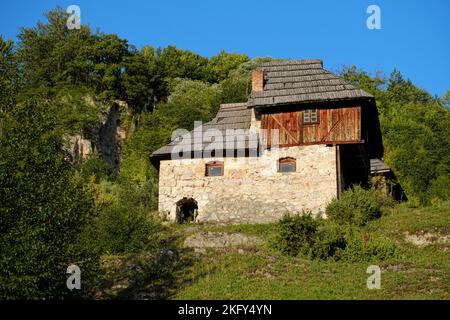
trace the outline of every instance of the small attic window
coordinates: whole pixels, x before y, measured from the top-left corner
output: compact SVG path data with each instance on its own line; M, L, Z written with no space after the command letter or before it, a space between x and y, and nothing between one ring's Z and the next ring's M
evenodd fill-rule
M206 164L205 176L223 176L224 172L224 166L223 162L219 161L213 161Z
M291 157L288 157L284 158L280 158L278 162L278 172L284 172L282 173L291 172L296 172L296 159Z
M308 110L304 110L303 117L303 122L306 124L314 124L319 123L318 113L317 109L306 109Z

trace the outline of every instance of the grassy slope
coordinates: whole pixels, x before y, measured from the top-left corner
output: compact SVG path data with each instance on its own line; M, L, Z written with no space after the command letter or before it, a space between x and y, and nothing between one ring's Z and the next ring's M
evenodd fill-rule
M390 214L370 224L366 230L395 240L401 250L401 257L381 262L374 261L361 263L312 261L306 259L283 256L264 247L257 248L210 250L205 254L200 254L189 267L179 275L184 278L183 284L171 298L176 299L450 299L450 253L448 245L431 245L423 248L419 248L405 242L403 232L418 233L423 231L450 235L450 207L448 203L439 207L415 209L400 207ZM239 232L268 238L273 225L242 225L240 226L213 226L200 228L212 231ZM368 290L366 286L367 277L366 270L370 264L377 264L382 268L381 290Z

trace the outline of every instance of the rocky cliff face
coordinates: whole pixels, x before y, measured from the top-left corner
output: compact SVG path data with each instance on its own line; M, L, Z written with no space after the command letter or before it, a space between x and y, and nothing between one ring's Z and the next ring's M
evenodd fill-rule
M64 137L66 151L69 153L71 162L76 163L85 158L94 151L98 152L102 159L104 160L115 168L118 168L120 164L123 141L127 140L129 128L122 120L129 112L128 105L123 101L116 100L107 111L102 113L97 124L94 128L89 139L80 135L69 135Z
M69 153L69 160L73 163L78 163L81 159L85 158L92 152L93 146L91 141L83 138L80 134L76 135L68 135L64 137L65 150Z
M122 144L124 140L126 140L128 132L126 125L122 124L121 117L128 113L128 105L122 101L115 101L106 115L106 119L99 129L98 139L98 143L97 147L102 159L116 168L119 166L121 158Z

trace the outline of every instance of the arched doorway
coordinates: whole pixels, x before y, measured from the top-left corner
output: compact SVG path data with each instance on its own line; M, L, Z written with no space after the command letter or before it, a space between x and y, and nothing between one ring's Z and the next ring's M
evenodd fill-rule
M187 198L185 197L177 202L176 205L176 216L177 222L182 223L195 222L197 217L198 208L197 203L193 198Z

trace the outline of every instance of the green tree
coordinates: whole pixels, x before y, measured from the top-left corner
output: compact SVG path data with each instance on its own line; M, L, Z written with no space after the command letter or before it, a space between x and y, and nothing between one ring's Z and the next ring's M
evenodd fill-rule
M84 44L89 41L90 31L88 27L83 25L80 30L67 30L66 23L68 15L59 7L45 14L47 21L46 23L39 21L36 27L30 28L22 28L18 36L19 40L18 45L18 57L22 70L25 84L28 89L35 89L34 91L47 95L51 93L50 89L58 83L70 83L85 82L88 78L81 62L77 57Z
M85 47L81 54L83 55L86 64L92 64L90 69L93 73L94 87L101 98L108 99L124 98L125 96L123 92L122 83L124 68L123 60L130 55L128 45L126 40L118 38L116 34L97 34L92 36L93 40L90 47Z
M5 41L0 34L0 120L2 116L2 113L9 109L14 103L15 99L19 86L19 76L16 56L15 56L13 43L11 40ZM1 133L1 127L0 129L0 135Z
M380 94L385 88L386 80L379 72L373 77L366 72L357 68L355 65L350 66L352 67L344 66L339 70L338 69L338 74L344 77L346 80L360 88L376 96Z
M441 99L442 104L448 108L450 108L450 90L447 90L446 92Z
M103 100L123 97L122 81L123 69L123 59L130 54L127 41L119 38L113 34L109 35L98 32L93 34L88 26L82 25L80 29L69 30L66 26L68 14L58 7L46 14L47 23L38 22L37 26L33 28L22 28L18 38L18 58L22 70L25 87L31 96L41 96L49 98L62 87L85 87L92 88Z
M341 74L346 80L374 94L377 99L377 105L380 115L380 122L385 152L384 159L393 170L410 200L418 204L427 204L437 199L449 199L450 179L450 133L448 129L450 125L450 111L445 102L447 98L440 99L433 97L426 91L416 86L409 80L405 80L398 70L394 70L386 81L379 77L372 77L363 71L351 66L351 68L344 68Z
M244 54L230 53L225 52L223 49L220 53L211 57L208 62L208 67L210 75L208 80L213 83L218 82L225 80L229 76L230 72L234 70L244 63L250 60L248 56Z
M26 105L16 106L8 114L5 124L4 135L0 137L0 202L0 299L42 299L53 298L58 299L74 295L66 287L66 268L72 264L78 265L83 272L83 295L89 291L89 284L97 257L78 245L78 236L83 227L88 223L92 214L92 206L90 197L80 182L72 176L72 171L65 155L61 150L61 137L55 130L56 122L50 105L37 104L31 102Z
M425 105L430 104L437 101L426 90L419 88L412 83L411 80L405 80L400 72L396 69L394 69L389 78L387 82L386 98L390 101L395 101L401 103L413 102L417 102Z
M183 50L170 45L165 48L158 48L154 53L159 73L165 78L187 78L195 80L205 80L207 68L208 60L193 52L188 50Z
M136 113L138 113L143 110L148 111L152 111L155 103L160 93L161 81L156 72L156 65L152 59L140 52L135 52L131 55L124 58L124 65L125 71L123 77L123 87L126 100Z

